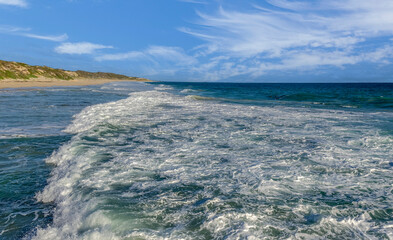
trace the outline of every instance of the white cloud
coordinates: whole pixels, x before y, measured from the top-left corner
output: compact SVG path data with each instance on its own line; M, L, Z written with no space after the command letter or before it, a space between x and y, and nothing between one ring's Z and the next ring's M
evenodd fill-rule
M151 46L146 49L142 51L133 51L125 53L111 54L105 54L94 58L98 61L103 61L126 60L143 60L152 62L157 63L161 62L162 63L166 62L167 63L169 62L176 65L191 65L197 63L197 60L193 57L186 54L183 49L177 47L157 46Z
M209 42L211 48L221 52L230 53L236 56L254 56L262 53L275 55L279 54L284 50L299 47L335 47L344 48L363 41L363 38L350 33L327 31L330 26L327 21L323 20L318 16L305 16L300 13L274 10L266 11L261 9L259 12L247 13L235 11L227 11L221 8L216 16L212 16L199 13L201 20L200 25L204 26L203 30L197 30L183 29L181 30Z
M177 47L159 46L151 46L140 51L132 51L123 53L107 54L99 55L95 57L95 61L127 61L133 69L137 69L139 75L154 77L158 75L162 77L166 76L171 78L177 74L187 73L189 77L190 70L199 64L197 58L189 55L181 48Z
M386 45L377 49L374 51L366 53L362 55L364 61L367 61L377 63L388 64L390 63L388 59L393 57L393 46Z
M155 46L152 46L145 50L146 54L157 59L163 59L169 61L174 62L180 65L189 65L193 64L197 62L195 58L190 56L185 53L183 49L176 47Z
M28 33L21 33L20 35L27 37L32 38L38 39L51 41L60 42L64 41L68 39L68 35L67 34L57 35L40 35Z
M104 45L91 43L87 42L82 42L74 43L66 42L55 48L55 52L56 52L60 54L75 54L79 55L84 54L91 54L95 52L96 50L113 48L112 46L108 46Z
M4 5L8 5L22 7L27 7L27 5L28 5L26 1L22 0L0 0L0 4Z
M178 0L181 2L193 3L200 4L209 4L205 1L199 0Z
M285 55L278 61L266 61L266 59L253 58L240 60L229 57L225 57L223 56L211 58L209 62L192 68L190 71L196 75L203 76L205 81L216 81L222 79L243 75L248 75L254 78L256 78L274 71L297 71L306 72L313 71L317 68L325 66L333 66L344 70L345 66L357 64L363 62L371 62L385 65L392 63L388 60L393 57L393 46L386 45L369 52L364 53L354 54L345 50L338 50L330 52L316 49L317 50L294 50L285 52Z
M393 29L393 15L391 14L393 10L393 2L389 0L378 0L374 1L362 0L353 0L309 1L299 0L295 1L279 0L267 0L273 5L285 9L292 10L305 16L309 15L308 18L320 19L321 23L326 26L328 31L347 31L358 34L360 33L369 36L380 34L392 33ZM330 16L326 16L326 10L331 12Z
M5 25L0 25L0 33L14 35L16 35L31 38L59 42L64 41L69 38L67 34L55 35L40 35L32 33L30 28L22 28L13 26Z
M0 33L15 33L26 32L32 30L29 28L24 28L18 27L7 25L0 25Z
M203 40L206 43L195 49L197 57L210 57L211 61L190 70L197 74L203 74L210 80L216 80L246 74L257 77L272 71L315 69L324 66L332 66L342 68L362 62L369 62L386 65L393 56L393 46L388 42L382 42L383 47L374 40L378 38L391 38L393 34L393 1L387 0L370 1L366 0L337 0L327 1L319 0L315 1L297 0L267 0L271 5L267 7L256 6L248 11L230 10L219 8L216 14L210 14L198 13L200 19L196 28L183 28L179 30ZM212 60L216 56L221 56L222 58Z
M141 52L136 51L133 51L125 53L110 54L106 54L99 56L98 55L95 59L98 61L117 61L130 59L134 59L141 58L145 57L145 54Z

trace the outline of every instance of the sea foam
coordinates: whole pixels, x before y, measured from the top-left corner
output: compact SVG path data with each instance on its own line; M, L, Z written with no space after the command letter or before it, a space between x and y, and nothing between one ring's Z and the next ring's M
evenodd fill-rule
M39 201L56 204L52 225L38 229L33 239L266 239L277 238L282 239L353 238L376 239L393 235L386 224L393 224L391 216L384 224L369 215L374 211L385 211L389 217L392 200L392 175L380 167L393 153L393 138L379 134L379 130L369 124L374 118L368 113L323 109L303 109L287 107L267 107L217 102L168 93L166 88L161 87L151 91L136 92L122 100L88 107L76 115L72 123L65 131L76 135L70 141L55 152L46 161L55 166L46 188L36 196Z

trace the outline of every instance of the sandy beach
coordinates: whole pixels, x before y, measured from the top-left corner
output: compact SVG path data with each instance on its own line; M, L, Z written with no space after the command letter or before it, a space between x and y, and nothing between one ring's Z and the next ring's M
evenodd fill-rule
M11 88L18 88L39 87L43 87L64 86L77 86L94 85L98 85L107 83L111 82L130 81L134 81L132 80L107 79L83 79L63 80L40 77L39 78L31 79L25 80L27 79L6 79L0 80L0 89ZM140 80L134 80L137 81L144 82L148 82L151 80L140 78Z

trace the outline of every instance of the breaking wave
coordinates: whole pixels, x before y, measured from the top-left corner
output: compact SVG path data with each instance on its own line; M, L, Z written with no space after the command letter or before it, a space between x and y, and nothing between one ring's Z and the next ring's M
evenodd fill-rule
M176 95L161 88L155 90L131 93L127 99L88 107L74 117L74 122L64 131L75 134L73 138L54 153L45 161L55 167L45 189L36 196L39 201L55 203L53 222L48 227L37 229L33 239L262 239L370 239L393 238L392 175L393 138L371 123L383 120L380 115L342 110L259 106L202 101L199 97ZM384 113L387 119L392 118L392 113Z

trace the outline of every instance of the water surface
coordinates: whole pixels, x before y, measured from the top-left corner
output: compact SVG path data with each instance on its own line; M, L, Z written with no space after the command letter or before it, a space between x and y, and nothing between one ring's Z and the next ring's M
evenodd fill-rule
M1 197L0 236L6 239L24 237L28 239L388 239L393 238L392 178L393 162L393 84L220 84L192 83L117 84L113 83L102 86L29 90L24 92L13 90L0 92L2 117L0 181ZM54 106L52 111L43 107Z

